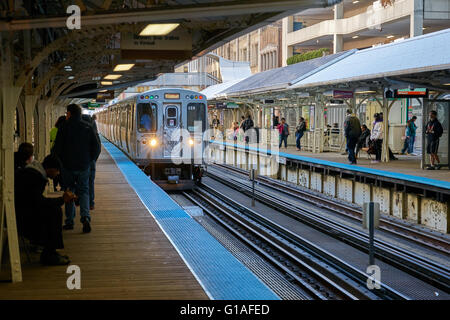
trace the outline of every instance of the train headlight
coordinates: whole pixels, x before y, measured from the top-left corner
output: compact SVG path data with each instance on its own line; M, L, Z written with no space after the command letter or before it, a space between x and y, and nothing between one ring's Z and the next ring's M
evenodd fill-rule
M153 148L154 147L157 145L157 141L154 137L152 140L151 138L150 144Z
M194 141L191 137L189 140L189 145L192 145L190 146L194 145Z

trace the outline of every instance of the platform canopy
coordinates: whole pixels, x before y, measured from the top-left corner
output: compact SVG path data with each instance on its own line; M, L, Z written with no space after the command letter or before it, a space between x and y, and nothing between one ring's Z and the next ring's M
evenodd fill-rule
M136 82L153 80L158 74L173 72L174 66L194 57L202 55L242 35L287 16L308 8L330 6L342 0L287 0L277 1L261 0L223 1L204 0L200 1L192 0L79 0L75 1L38 0L34 1L0 1L0 31L4 35L8 34L8 41L12 44L15 57L18 86L22 86L30 80L31 95L52 96L59 87L58 95L73 98L73 92L79 92L78 98L87 93L92 94L92 89L120 91L127 87L128 81L133 86ZM173 24L177 26L172 32L159 35L151 32L145 37L139 35L149 24L159 32L164 24ZM135 64L132 68L121 73L120 79L104 79L119 64ZM81 15L79 28L73 28L76 21L77 9Z
M220 94L230 87L244 80L245 79L235 79L237 80L232 80L227 82L221 83L208 87L200 92L205 95L207 98L207 100L213 100L219 98Z
M241 81L222 92L224 94L228 97L244 95L249 95L268 92L269 91L277 91L287 89L292 83L296 83L298 79L313 72L324 68L344 58L354 51L349 52L343 52L322 57L298 63L284 67L273 69L255 74Z
M410 85L421 86L445 92L449 90L450 76L450 28L440 31L367 49L356 51L344 59L340 60L292 85L289 89L303 89L322 86L353 87L364 85L380 87L381 83L385 86L394 85Z

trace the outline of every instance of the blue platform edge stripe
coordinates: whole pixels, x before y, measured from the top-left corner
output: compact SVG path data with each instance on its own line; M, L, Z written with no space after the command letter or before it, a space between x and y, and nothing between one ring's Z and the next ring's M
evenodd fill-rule
M273 151L261 148L257 148L249 146L239 145L235 145L231 143L211 140L210 143L234 147L241 149L247 149L253 151L258 151L265 154L284 157L288 159L293 159L312 163L334 167L352 171L366 173L391 178L419 183L426 185L431 185L435 187L439 187L445 189L450 189L450 182L423 177L381 170L351 165L325 160L292 154L281 152Z
M181 257L210 299L227 300L279 300L280 298L199 224L193 219L158 186L154 183L121 151L111 143L102 137L102 143L142 202Z

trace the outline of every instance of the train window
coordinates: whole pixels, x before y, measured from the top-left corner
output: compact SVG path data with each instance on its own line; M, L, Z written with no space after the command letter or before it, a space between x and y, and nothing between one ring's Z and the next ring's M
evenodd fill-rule
M171 107L167 108L167 117L171 118L176 117L177 111L178 110L174 107Z
M187 107L187 127L188 131L192 132L195 131L195 123L196 121L200 121L202 125L201 126L202 133L205 129L206 122L205 115L205 104L201 103L189 103Z
M155 132L157 129L157 105L153 103L140 103L137 105L138 125L138 132Z
M177 127L178 125L177 120L177 116L178 108L174 106L167 106L166 109L166 126L169 127Z

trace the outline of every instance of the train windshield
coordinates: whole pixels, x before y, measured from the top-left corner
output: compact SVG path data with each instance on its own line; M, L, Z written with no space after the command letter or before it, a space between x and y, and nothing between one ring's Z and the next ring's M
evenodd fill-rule
M148 132L157 132L157 105L153 103L140 103L137 105L138 123L138 131L143 133Z
M187 107L187 127L188 131L193 132L194 132L196 128L195 125L199 126L200 125L199 129L203 132L205 129L205 104L203 103L189 103Z

